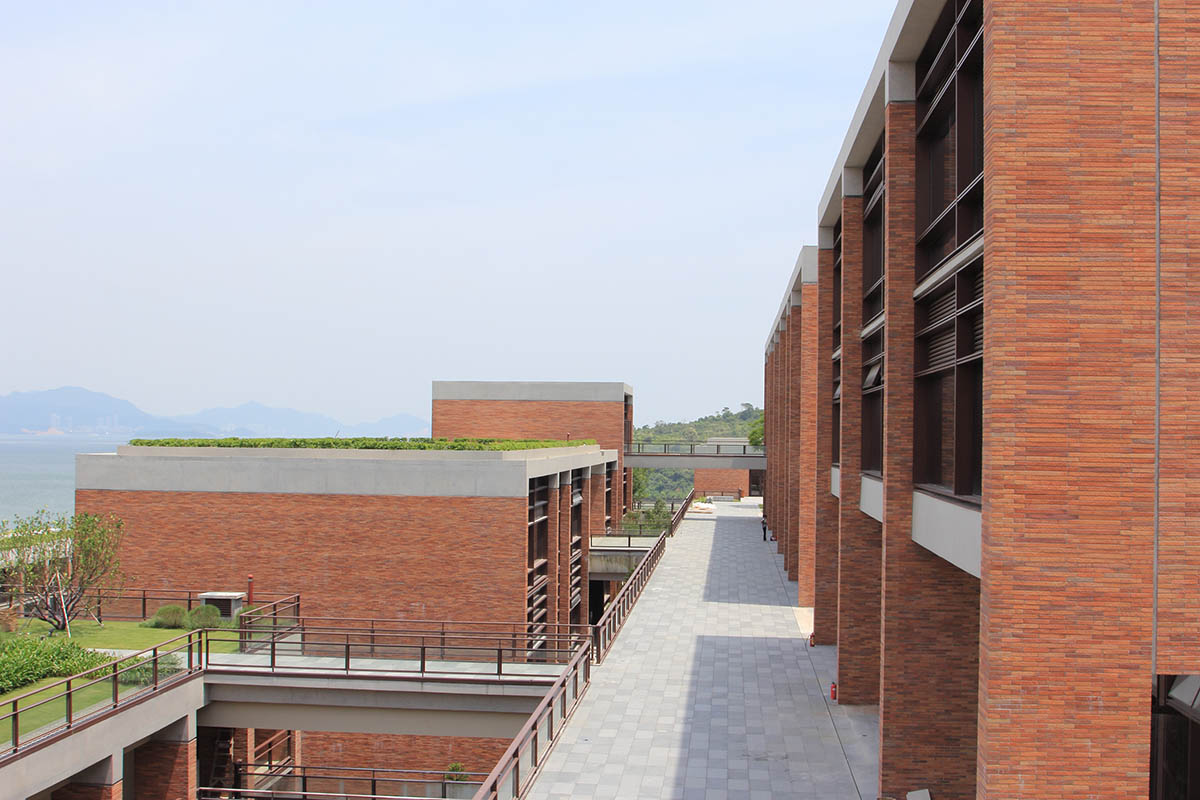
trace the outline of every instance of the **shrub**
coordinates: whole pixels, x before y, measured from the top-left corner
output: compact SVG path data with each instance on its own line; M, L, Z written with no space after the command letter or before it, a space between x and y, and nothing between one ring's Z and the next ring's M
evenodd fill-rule
M152 657L146 657L135 661L122 662L118 679L121 684L148 686L154 683L154 667ZM181 671L180 657L176 654L166 654L159 657L158 674L158 679L160 683L168 677Z
M220 612L215 606L207 604L203 604L192 610L188 615L188 627L193 629L198 628L220 628L222 622Z
M41 638L25 635L7 638L0 647L0 693L12 691L47 677L68 677L100 666L111 660L109 655L86 649L70 639L62 637Z
M141 624L146 627L169 629L178 629L185 628L188 623L188 613L183 607L176 605L164 605L158 609L154 617Z
M448 781L460 782L469 780L465 766L460 762L453 762L448 765L444 779Z

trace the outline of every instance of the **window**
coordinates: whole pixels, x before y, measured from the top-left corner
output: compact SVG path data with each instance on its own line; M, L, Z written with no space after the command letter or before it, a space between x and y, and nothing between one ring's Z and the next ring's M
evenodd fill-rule
M914 483L977 501L982 492L982 444L983 264L980 258L950 276L918 301L916 308L916 346L914 416Z
M882 474L883 466L883 397L884 379L883 370L885 362L884 351L884 333L882 329L876 331L863 340L862 352L863 364L862 393L862 433L861 468L863 472Z
M917 233L916 276L918 281L982 230L983 88L982 0L948 0L917 62Z

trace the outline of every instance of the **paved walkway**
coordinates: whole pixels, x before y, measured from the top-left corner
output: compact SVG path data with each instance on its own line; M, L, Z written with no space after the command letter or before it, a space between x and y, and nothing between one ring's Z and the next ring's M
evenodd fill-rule
M592 670L592 685L533 786L529 797L547 800L566 798L819 798L823 800L875 798L877 757L875 709L832 706L826 701L833 663L833 648L808 648L798 625L795 604L796 583L787 581L774 543L763 543L757 506L719 503L716 519L688 519L669 543L667 552L604 663Z

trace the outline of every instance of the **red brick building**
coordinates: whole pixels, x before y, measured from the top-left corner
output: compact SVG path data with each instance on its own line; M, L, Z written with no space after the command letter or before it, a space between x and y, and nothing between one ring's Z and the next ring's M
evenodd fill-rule
M626 446L633 438L633 391L627 384L616 382L527 382L433 381L432 434L435 438L593 439L603 448L616 451L619 479L613 486L618 519L627 510L632 494L631 472L623 467Z
M805 250L787 286L766 347L767 519L799 581L799 604L813 607L816 642L837 646L839 702L880 705L880 795L896 796L927 787L934 798L1183 797L1200 793L1197 637L1198 497L1188 445L1200 440L1200 417L1193 410L1198 299L1192 253L1197 162L1186 150L1197 129L1195 9L1182 2L1048 3L1007 0L905 0L897 10L818 208L819 246Z
M590 536L603 533L611 517L620 478L616 451L584 446L502 451L430 451L121 446L116 453L77 456L76 507L80 513L114 514L125 522L120 562L129 585L152 588L201 587L214 590L242 590L250 573L259 588L300 593L304 617L364 618L514 623L527 632L532 649L545 644L549 624L591 622L589 571ZM345 768L442 769L457 761L471 771L489 772L510 740L483 736L384 735L320 730L291 738L293 763ZM142 749L137 764L160 765L195 794L197 762L203 783L221 727L205 726L170 758ZM254 762L255 746L276 731L239 728L233 732L235 761ZM141 787L154 786L157 773L137 776Z

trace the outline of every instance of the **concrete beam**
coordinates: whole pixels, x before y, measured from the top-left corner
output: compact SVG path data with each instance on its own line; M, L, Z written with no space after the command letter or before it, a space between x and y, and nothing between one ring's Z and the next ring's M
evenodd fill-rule
M766 469L766 455L700 455L678 454L625 454L625 467L675 469L736 469L759 470Z

